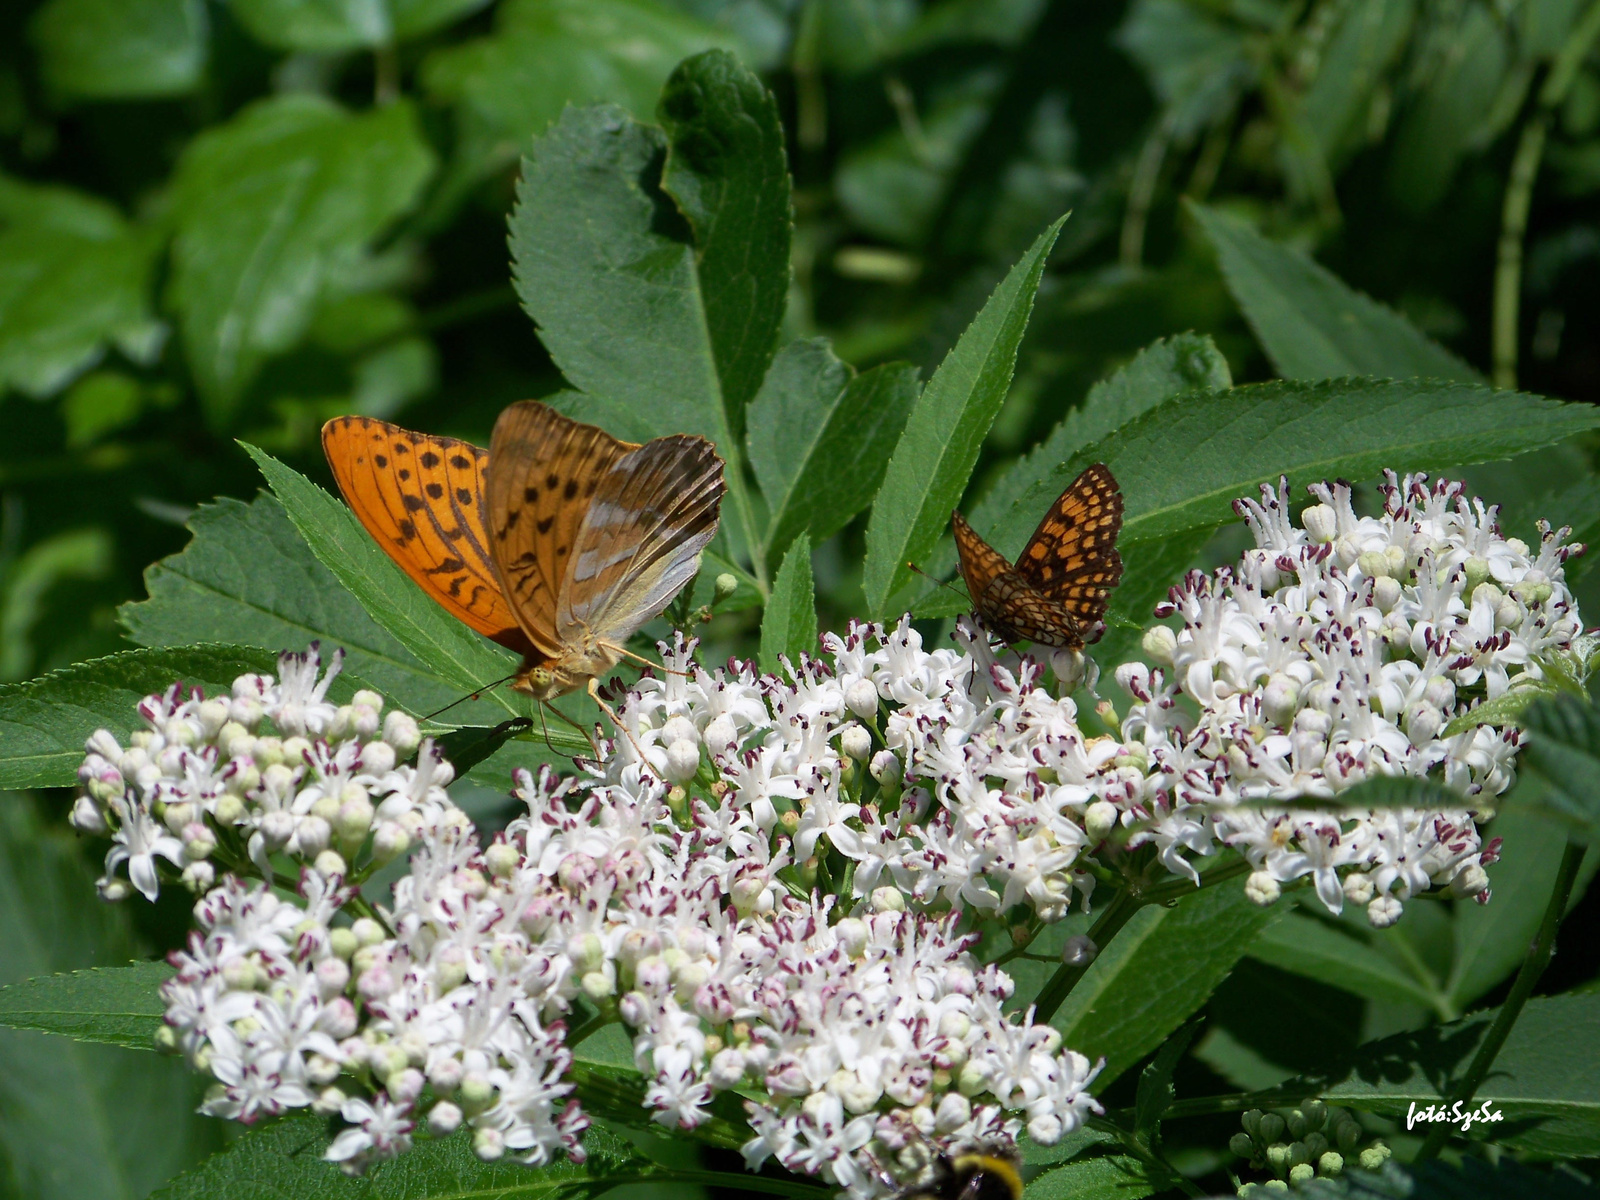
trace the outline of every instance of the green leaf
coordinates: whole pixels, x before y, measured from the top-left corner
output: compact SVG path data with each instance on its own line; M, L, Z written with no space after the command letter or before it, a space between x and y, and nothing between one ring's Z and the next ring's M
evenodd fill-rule
M1493 899L1487 904L1457 903L1452 911L1453 960L1444 991L1451 1007L1459 1014L1517 969L1535 935L1552 892L1566 839L1560 826L1538 815L1539 801L1531 793L1548 787L1539 777L1524 771L1513 792L1501 799L1502 811L1487 828L1487 835L1502 840L1500 860L1488 867ZM1569 911L1580 901L1600 859L1593 849L1586 855L1569 903Z
M242 646L204 644L170 649L129 651L79 664L21 683L0 685L0 788L11 789L74 785L87 738L96 730L105 727L121 738L134 728L143 728L135 708L146 695L165 690L177 681L204 686L208 693L230 694L233 679L246 672L276 672L276 655Z
M968 482L983 441L1009 389L1017 352L1051 248L1065 220L1063 215L1044 232L998 286L918 397L890 460L867 529L863 587L871 613L885 616L889 599L912 577L907 562L926 558L945 527Z
M415 38L444 27L486 7L492 0L388 0L395 34L400 39Z
M1256 75L1244 29L1215 18L1211 11L1174 0L1137 0L1116 35L1117 44L1140 64L1167 114L1165 123L1175 137L1190 136L1228 109L1240 89Z
M1586 843L1600 839L1600 709L1575 697L1565 695L1542 700L1526 712L1525 725L1531 740L1522 753L1526 769L1535 773L1549 786L1534 793L1531 799L1533 810L1562 824L1571 839Z
M1095 1085L1099 1091L1159 1045L1202 1005L1264 929L1283 915L1282 906L1263 908L1249 902L1239 881L1232 879L1185 896L1172 907L1146 907L1105 946L1050 1022L1063 1033L1065 1044L1093 1059L1105 1055L1108 1064Z
M656 0L509 0L496 9L494 34L435 51L423 62L422 79L432 98L455 108L469 179L515 159L530 138L542 135L568 104L614 103L643 120L653 115L661 88L678 61L712 47L738 48L730 35Z
M442 1139L422 1138L400 1159L375 1165L365 1177L349 1177L322 1157L340 1123L298 1110L278 1120L245 1133L222 1152L152 1193L148 1200L362 1200L440 1200L446 1197L494 1196L527 1200L554 1200L597 1193L610 1185L650 1175L654 1169L626 1142L602 1126L591 1127L583 1137L588 1159L581 1167L563 1158L545 1167L532 1168L508 1158L496 1163L483 1162L473 1153L468 1129Z
M11 682L32 674L36 656L32 636L45 612L51 592L69 581L99 581L111 574L113 555L111 536L106 529L91 527L61 531L42 539L6 564L0 583L0 681Z
M293 470L259 449L246 445L296 528L319 561L332 572L372 618L441 679L458 689L470 692L503 678L517 666L517 657L457 620L423 592L375 543L346 506ZM528 715L499 688L490 695L515 716Z
M518 203L510 222L517 290L545 345L568 380L584 393L582 411L621 434L640 438L675 432L695 433L715 440L723 456L738 461L730 421L754 392L776 345L782 291L787 287L788 187L775 108L769 95L726 54L711 52L685 62L667 86L666 96L697 97L706 105L697 119L672 118L675 136L636 122L614 106L569 110L534 146L523 167ZM728 238L747 239L756 258L746 263L732 259ZM729 311L741 295L759 303L742 327Z
M802 533L792 541L778 572L763 616L760 645L760 663L764 671L775 673L781 671L780 656L786 656L792 666L798 669L800 653L815 655L818 651L818 627L815 603L809 535Z
M873 501L918 390L916 369L907 364L886 364L859 375L835 356L826 338L793 341L777 354L749 411L748 455L770 514L766 544L768 561L775 561L799 532L808 531L814 545L833 535Z
M345 669L385 696L392 703L414 714L427 713L462 698L463 688L377 623L331 570L319 562L275 498L263 494L248 505L228 497L199 508L188 524L194 536L185 550L154 563L144 573L149 600L124 604L118 615L133 641L151 647L180 647L196 641L230 641L271 651L303 649L316 638L328 649L343 647L347 653ZM465 724L491 724L502 718L506 709L493 699L452 708L451 716Z
M1216 249L1226 284L1279 374L1288 379L1313 380L1359 375L1396 378L1421 377L1476 383L1484 380L1474 369L1421 333L1400 314L1357 291L1302 253L1267 240L1237 218L1192 202L1188 208Z
M200 1081L181 1060L109 1045L94 1045L27 1030L0 1031L0 1153L6 1161L9 1194L36 1200L136 1200L213 1149L220 1140L221 1126L194 1113L201 1091ZM78 840L66 831L44 827L25 797L11 795L0 806L0 912L0 982L16 984L30 977L124 963L145 952L132 935L129 909L100 902Z
M495 753L511 739L531 729L534 723L531 717L514 717L492 728L462 727L453 730L436 739L458 775L463 774Z
M1026 1188L1023 1200L1137 1200L1154 1194L1159 1188L1147 1176L1138 1160L1128 1155L1102 1154L1090 1156L1064 1164L1037 1177Z
M1135 1099L1135 1132L1147 1136L1152 1135L1177 1094L1172 1079L1177 1066L1199 1029L1200 1021L1191 1020L1175 1034L1165 1040L1151 1061L1141 1071Z
M1529 1001L1472 1102L1474 1109L1486 1102L1504 1114L1501 1123L1475 1124L1468 1136L1492 1140L1539 1156L1591 1157L1600 1152L1600 995L1587 994L1535 998ZM1352 1075L1320 1093L1328 1102L1403 1119L1410 1105L1439 1104L1449 1081L1464 1072L1497 1010L1488 1010L1455 1023L1386 1038L1364 1047Z
M435 164L411 106L398 103L354 115L319 97L293 93L257 102L224 124L207 129L188 146L174 177L172 200L177 229L173 257L172 298L181 315L185 347L210 423L221 428L232 422L244 392L266 359L298 344L323 297L340 292L346 278L361 265L369 243L415 203Z
M95 1042L141 1050L153 1050L157 1031L162 1027L165 1008L157 989L175 972L164 962L137 962L127 966L91 969L38 977L0 988L0 1026L64 1035L80 1042Z
M52 92L63 98L128 99L184 94L192 90L200 80L206 61L208 21L202 0L49 0L34 16L30 32L39 57L40 70Z
M783 130L774 98L757 77L727 51L711 50L687 60L673 72L662 91L659 112L670 146L661 186L676 202L693 233L704 320L732 442L743 445L745 408L757 392L773 358L787 300L793 216Z
M1369 933L1292 910L1282 920L1263 929L1247 950L1250 957L1295 974L1334 986L1356 995L1382 1002L1405 1002L1437 1010L1441 998L1374 946Z
M392 28L385 0L229 0L230 11L255 38L267 45L282 49L330 53L374 47L388 40Z
M1143 552L1138 544L1214 529L1233 518L1232 502L1285 474L1296 484L1337 477L1362 479L1384 468L1413 471L1506 457L1554 444L1600 423L1600 414L1585 406L1463 383L1345 379L1312 384L1282 381L1177 397L1152 409L1034 483L992 529L992 543L1002 554L1016 555L1043 511L1089 461L1107 462L1122 487L1127 507L1121 542L1125 559Z
M1459 809L1468 805L1471 800L1435 779L1403 776L1372 776L1332 797L1303 796L1286 801L1251 800L1246 803L1260 807L1286 807L1318 811L1337 811L1341 809L1376 809L1400 807L1439 809Z
M147 288L159 240L127 223L114 208L103 201L66 188L30 185L0 175L0 389L12 386L38 399L55 393L100 359L109 341L135 362L148 363L160 349L165 330L151 312Z

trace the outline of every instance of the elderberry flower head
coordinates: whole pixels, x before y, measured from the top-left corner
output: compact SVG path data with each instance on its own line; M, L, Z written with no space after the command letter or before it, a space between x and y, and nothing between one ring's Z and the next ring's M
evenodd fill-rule
M1153 841L1172 870L1194 873L1184 852L1207 853L1219 842L1242 852L1255 870L1246 888L1258 902L1272 902L1281 884L1309 875L1323 904L1338 913L1346 897L1365 906L1374 925L1393 924L1409 896L1438 886L1488 899L1484 864L1494 860L1496 845L1483 846L1475 822L1511 784L1522 736L1516 726L1474 722L1471 715L1486 701L1539 685L1551 667L1582 677L1581 624L1561 564L1583 547L1561 543L1571 531L1541 524L1538 548L1500 535L1494 508L1466 498L1462 484L1388 473L1381 516L1357 516L1348 484L1317 484L1299 527L1290 517L1287 481L1235 506L1257 541L1235 566L1187 577L1157 614L1180 617L1176 631L1157 626L1144 640L1155 667L1127 663L1116 676L1135 701L1123 725L1124 738L1141 743L1150 763L1155 820L1135 838ZM1435 777L1462 796L1461 808L1444 811L1409 809L1311 811L1261 806L1264 801L1327 797L1380 775Z

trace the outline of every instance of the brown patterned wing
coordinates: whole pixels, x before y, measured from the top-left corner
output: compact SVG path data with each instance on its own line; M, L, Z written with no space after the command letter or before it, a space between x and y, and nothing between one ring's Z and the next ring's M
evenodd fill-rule
M991 547L970 525L959 511L952 511L952 528L958 552L960 568L974 606L982 616L981 600L996 579L1012 570L1012 564Z
M497 421L491 440L486 486L490 552L513 614L534 644L549 658L560 657L565 643L558 626L558 608L576 549L579 529L601 483L612 466L638 446L618 440L597 427L577 422L536 401L523 401L506 408Z
M322 429L322 442L332 473L349 506L375 541L428 595L465 624L522 654L530 645L504 596L491 558L483 508L487 451L460 440L422 435L373 418L350 416L332 419Z
M558 606L558 634L565 640L579 640L585 632L613 645L623 645L639 626L658 615L698 570L700 554L716 532L724 486L724 464L708 440L689 434L655 439L618 459L601 480L578 533L577 552Z
M1104 464L1094 464L1081 473L1050 508L1016 562L1016 571L1030 587L1062 608L1090 641L1097 638L1111 591L1120 581L1124 567L1116 545L1123 518L1123 498L1114 476Z
M1084 643L1077 624L1060 606L1036 590L1015 568L977 534L959 512L952 513L952 521L961 567L975 610L991 632L1008 643L1030 641L1049 646L1080 646Z

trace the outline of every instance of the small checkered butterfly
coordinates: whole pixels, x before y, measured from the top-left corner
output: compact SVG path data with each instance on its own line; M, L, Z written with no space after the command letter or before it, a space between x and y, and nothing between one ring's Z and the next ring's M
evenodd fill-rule
M1025 640L1044 646L1078 649L1099 639L1110 592L1121 580L1123 565L1115 544L1122 523L1123 499L1115 478L1105 464L1095 464L1083 471L1055 502L1013 565L986 543L956 510L951 516L962 572L976 611L991 631L1009 644Z
M358 519L389 556L442 607L469 626L525 656L511 686L543 701L589 684L626 656L625 642L642 624L658 615L697 571L701 552L716 532L724 485L723 463L708 440L678 434L639 445L618 440L597 427L576 422L537 402L524 400L501 412L488 451L465 442L415 433L369 417L340 417L323 426L323 446L337 483Z

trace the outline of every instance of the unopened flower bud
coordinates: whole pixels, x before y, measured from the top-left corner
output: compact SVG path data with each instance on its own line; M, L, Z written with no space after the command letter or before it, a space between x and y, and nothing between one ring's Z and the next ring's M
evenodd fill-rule
M738 738L737 728L731 716L724 713L713 718L707 725L702 736L703 741L707 748L714 752L719 752L737 744Z
M1489 885L1489 878L1483 868L1476 863L1470 863L1458 872L1450 882L1450 890L1457 898L1465 898L1477 895L1485 890Z
M1324 544L1332 541L1337 535L1338 520L1336 511L1328 504L1316 504L1305 509L1302 514L1302 525L1310 541L1314 544Z
M217 840L213 831L201 821L192 821L182 830L183 844L183 852L189 861L197 861L209 858L217 846Z
M1357 557L1356 567L1361 574L1374 579L1391 576L1390 566L1387 555L1381 550L1363 552Z
M1365 905L1371 900L1375 890L1372 880L1367 874L1359 872L1353 872L1344 879L1342 887L1345 895L1352 903L1359 905Z
M484 853L484 862L492 877L501 878L509 876L521 862L522 854L515 846L503 841L496 841Z
M1097 842L1103 840L1116 826L1120 815L1116 806L1107 800L1098 800L1088 806L1084 818L1084 828L1090 839Z
M869 773L875 781L885 788L889 788L899 783L902 770L900 759L891 751L886 749L880 751L872 757L869 767Z
M671 782L681 784L686 783L694 778L700 766L700 749L696 742L681 738L667 746L666 753L665 776Z
M309 815L299 820L294 837L296 846L300 854L313 858L328 848L332 833L330 824L320 816Z
M265 814L257 828L268 850L273 851L281 849L295 832L296 820L290 812L280 810Z
M1283 1143L1275 1143L1266 1147L1263 1155L1269 1168L1275 1173L1281 1176L1286 1175L1292 1166L1290 1145Z
M1267 1112L1262 1114L1258 1124L1257 1136L1259 1140L1265 1143L1276 1143L1283 1135L1286 1129L1285 1121L1278 1113Z
M1380 612L1387 614L1393 610L1401 597L1403 589L1400 581L1388 575L1378 576L1374 581L1372 592L1373 602Z
M473 1134L473 1149L476 1156L482 1161L491 1162L497 1161L503 1157L505 1152L504 1136L500 1131L492 1127L478 1127Z
M435 1137L444 1137L454 1132L460 1125L463 1119L463 1114L460 1108L448 1101L439 1101L429 1110L427 1123L430 1131Z
M1249 1135L1241 1131L1232 1135L1229 1142L1229 1147L1236 1156L1249 1159L1254 1158L1255 1150L1254 1144Z
M383 741L370 741L361 750L361 767L363 772L375 776L384 776L394 769L397 759L397 753L394 747Z
M1381 1169L1385 1161L1391 1156L1391 1152L1385 1144L1377 1142L1360 1153L1358 1161L1363 1170L1372 1171L1377 1171Z
M1292 1185L1297 1186L1305 1183L1314 1178L1315 1170L1309 1162L1297 1162L1290 1168L1289 1180Z
M118 903L126 900L131 894L131 888L127 881L116 878L103 878L97 882L97 891L101 899L110 903Z
M1316 1163L1317 1173L1325 1177L1333 1177L1341 1174L1344 1167L1344 1160L1342 1155L1335 1151L1330 1150L1320 1155Z
M739 579L734 575L727 572L721 572L714 579L714 598L713 603L721 603L732 597L739 587Z
M331 1086L318 1093L311 1106L313 1112L322 1117L331 1117L339 1114L344 1104L348 1098L342 1090L336 1086Z
M215 867L211 862L202 860L189 863L183 870L180 877L181 884L190 891L196 894L204 893L213 886L215 879Z
M877 912L903 912L907 909L904 895L898 888L891 886L882 886L873 890L870 898L873 910Z
M866 719L875 716L879 709L880 701L878 690L872 681L866 678L858 678L845 689L844 697L846 706L852 714L859 718Z
M109 833L103 812L99 805L87 796L80 796L75 802L69 819L71 824L82 833L94 836L103 836Z
M861 725L852 723L844 727L840 732L840 746L844 754L857 761L865 761L871 752L872 742L870 733Z
M1402 914L1402 902L1392 895L1383 894L1375 897L1367 906L1367 913L1370 924L1375 928L1387 928L1397 923Z
M1245 896L1254 904L1265 907L1274 903L1281 897L1281 886L1271 874L1265 871L1256 871L1249 876L1245 885Z
M1265 1114L1259 1109L1250 1109L1242 1114L1240 1122L1243 1129L1253 1140L1262 1140L1260 1130L1260 1122Z
M383 727L383 741L392 747L397 755L402 758L409 757L417 748L421 740L420 732L415 719L408 714L395 709L385 716Z
M329 849L316 855L313 864L316 871L325 877L344 876L348 873L348 867L345 859L336 851Z
M411 844L411 839L404 826L396 821L380 821L373 832L372 859L379 866L386 864L405 852Z
M379 944L385 939L386 935L384 928L379 922L369 917L360 917L349 927L361 946L371 946Z
M1088 935L1079 934L1067 939L1062 951L1062 960L1065 965L1071 967L1087 967L1098 955L1098 946Z
M1141 646L1146 657L1159 666L1171 667L1174 661L1177 644L1176 634L1170 627L1163 625L1156 625L1147 630L1142 639Z

